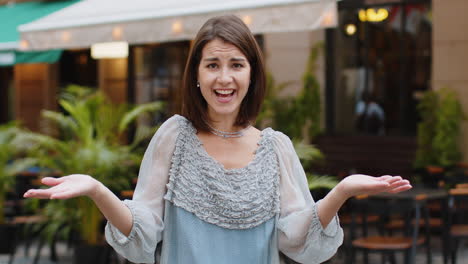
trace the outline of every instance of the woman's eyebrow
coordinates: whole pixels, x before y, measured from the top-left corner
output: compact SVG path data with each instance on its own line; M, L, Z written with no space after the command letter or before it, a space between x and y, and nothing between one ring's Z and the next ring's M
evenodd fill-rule
M204 58L203 61L209 61L207 62L215 61L219 61L219 58L215 57L207 57L209 58ZM231 58L230 61L246 61L246 59L241 57L233 57L235 58Z
M246 61L246 59L241 57L236 57L238 58L235 57L230 59L232 61Z
M210 57L203 59L203 61L219 61L219 58L215 57Z

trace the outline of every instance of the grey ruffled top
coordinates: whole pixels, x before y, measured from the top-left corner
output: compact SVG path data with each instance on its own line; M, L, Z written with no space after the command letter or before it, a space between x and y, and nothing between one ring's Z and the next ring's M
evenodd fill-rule
M186 118L176 115L166 121L160 128L151 141L145 153L140 169L138 182L133 199L123 201L131 210L133 217L133 227L128 237L124 235L109 222L106 227L106 239L117 252L131 261L138 263L160 263L164 264L195 263L255 263L276 264L281 262L279 252L300 263L320 263L330 258L341 244L343 239L343 233L336 216L326 228L321 226L316 209L316 205L309 192L304 171L288 137L269 128L262 131L260 140L253 160L245 167L237 169L227 169L207 153L197 136L196 130ZM162 242L162 250L155 255L157 244Z

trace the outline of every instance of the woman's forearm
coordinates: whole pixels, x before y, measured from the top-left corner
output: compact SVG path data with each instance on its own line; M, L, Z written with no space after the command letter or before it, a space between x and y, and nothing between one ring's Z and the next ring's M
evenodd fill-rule
M321 223L323 228L326 228L338 211L348 198L341 189L343 187L339 184L329 192L317 205L317 212Z
M121 232L126 236L129 235L132 228L133 222L133 217L129 208L114 194L105 186L102 183L98 182L94 192L89 196L95 203L107 220Z

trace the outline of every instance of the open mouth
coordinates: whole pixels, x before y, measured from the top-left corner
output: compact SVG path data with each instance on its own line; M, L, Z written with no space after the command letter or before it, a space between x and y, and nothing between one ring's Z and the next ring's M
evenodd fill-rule
M214 92L219 102L225 103L230 102L234 95L235 95L236 91L235 89L215 89Z
M214 90L216 95L222 97L228 97L233 95L235 91L236 90Z

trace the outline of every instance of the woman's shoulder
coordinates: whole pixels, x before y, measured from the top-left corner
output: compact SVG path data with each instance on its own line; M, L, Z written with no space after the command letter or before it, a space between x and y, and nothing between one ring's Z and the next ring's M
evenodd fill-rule
M276 149L281 149L289 146L293 144L291 140L287 135L280 131L275 130L271 127L267 127L261 131L263 137L267 137L273 144L274 148L276 145Z
M162 123L159 127L156 132L156 136L158 134L162 136L163 135L170 135L178 132L180 128L180 123L183 117L182 117L179 115L173 115Z
M291 141L289 137L281 131L276 130L272 129L274 128L268 127L262 130L262 132L263 134L267 134L271 136L273 139L274 140L282 142L283 141Z
M178 129L183 124L190 123L190 121L186 118L183 116L176 114L174 114L174 115L170 117L165 121L164 121L160 127L160 129L177 127Z
M193 130L193 128L190 121L185 117L177 114L175 114L169 118L161 124L156 133L158 133L168 135L172 137L177 135L184 131L189 132Z

